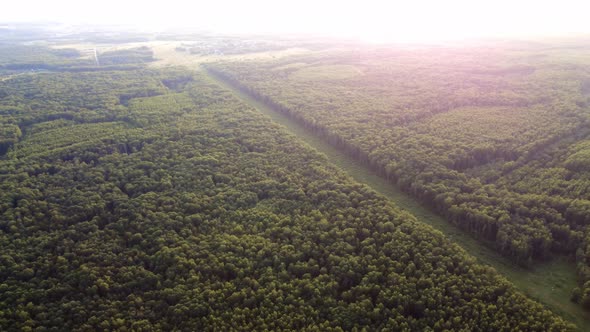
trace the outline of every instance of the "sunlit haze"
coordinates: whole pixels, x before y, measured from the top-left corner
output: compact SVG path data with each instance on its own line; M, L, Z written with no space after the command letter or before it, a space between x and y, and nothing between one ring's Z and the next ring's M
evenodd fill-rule
M369 41L420 41L509 36L524 37L545 35L564 36L590 32L590 21L586 17L590 9L590 2L582 0L545 1L527 0L472 1L468 0L435 1L431 0L413 1L321 1L302 0L289 2L264 0L240 1L233 0L193 1L170 0L164 1L124 1L106 0L98 1L62 0L44 1L23 0L6 2L0 15L0 20L6 22L48 21L75 24L124 24L151 30L187 27L234 33L312 33L334 36L356 38Z

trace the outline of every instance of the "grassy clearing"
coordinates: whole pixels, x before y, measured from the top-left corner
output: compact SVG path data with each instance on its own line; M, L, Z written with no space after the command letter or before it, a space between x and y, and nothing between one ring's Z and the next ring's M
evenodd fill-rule
M590 314L569 300L572 289L577 286L575 264L562 257L556 257L546 263L537 264L533 269L526 269L516 265L500 255L495 251L472 237L423 206L417 201L394 186L345 153L335 148L315 135L310 131L284 115L273 110L243 93L237 90L227 83L210 76L216 83L232 91L238 97L282 125L305 142L327 156L329 160L341 168L357 181L365 184L394 201L397 205L413 214L421 221L430 225L443 233L475 257L482 263L493 267L527 295L545 305L554 312L577 325L581 331L590 331Z
M140 47L149 47L154 53L154 58L157 60L149 63L149 66L156 67L181 66L194 67L202 63L211 62L222 60L238 61L256 59L274 59L297 54L308 52L308 50L301 48L290 48L281 50L249 53L230 55L198 55L187 52L179 52L176 49L186 43L193 42L189 40L187 41L153 41L122 43L67 43L52 45L55 49L70 48L76 49L82 52L86 58L91 58L89 50L97 49L100 59L100 53L116 51Z
M70 150L73 148L82 146L91 147L95 145L101 140L115 137L116 133L126 130L130 130L124 122L109 122L99 123L77 124L69 123L66 121L56 120L38 124L32 128L33 133L25 135L23 139L16 145L14 150L11 154L18 158L28 158L32 156L45 156L62 151ZM55 125L54 129L48 128L44 130L36 132L35 128L46 125ZM67 126L68 130L64 131L62 126Z

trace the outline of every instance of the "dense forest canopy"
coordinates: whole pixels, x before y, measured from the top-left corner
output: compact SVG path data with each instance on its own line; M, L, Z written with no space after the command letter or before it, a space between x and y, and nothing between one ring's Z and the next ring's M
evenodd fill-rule
M531 265L556 253L577 257L581 289L574 290L573 299L590 308L590 252L588 226L590 219L590 156L588 148L590 129L590 61L588 48L574 43L557 46L540 43L500 43L489 46L446 48L361 48L299 55L281 59L225 62L208 65L209 70L298 121L347 151L427 204L451 221L485 241L492 242L497 250L520 264Z
M557 331L570 330L574 327L522 294L492 269L477 264L472 257L440 233L424 225L369 188L353 181L329 163L327 159L202 75L185 68L155 69L144 66L96 69L91 64L84 68L42 73L9 74L0 83L0 129L2 149L0 165L0 329L9 331L110 330L322 330L384 330ZM570 167L577 167L586 147L582 143L572 147ZM143 63L144 49L132 57Z

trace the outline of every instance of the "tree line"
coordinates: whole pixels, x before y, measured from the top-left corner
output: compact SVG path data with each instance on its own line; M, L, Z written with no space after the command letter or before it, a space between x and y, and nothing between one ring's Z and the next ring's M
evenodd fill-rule
M396 50L380 49L299 55L281 59L218 63L207 66L208 70L231 82L254 97L293 118L358 159L459 226L485 241L492 242L498 251L520 264L529 266L554 254L565 254L578 260L582 291L574 291L574 299L590 309L589 259L586 253L590 202L587 143L590 127L587 111L590 101L583 87L590 74L581 60L550 61L568 49L540 50L530 47L515 57L510 48L484 52L476 49L449 49L435 54L430 50ZM356 67L359 75L340 79L336 68L343 65ZM314 68L323 72L335 69L334 78L312 76Z

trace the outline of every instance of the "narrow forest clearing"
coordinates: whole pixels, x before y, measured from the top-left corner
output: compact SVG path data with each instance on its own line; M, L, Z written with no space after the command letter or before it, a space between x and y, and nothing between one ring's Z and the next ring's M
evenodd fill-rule
M570 301L571 290L577 286L575 263L566 261L565 257L556 257L549 262L538 264L532 269L526 269L516 265L485 245L423 206L413 198L392 185L358 161L336 148L301 125L283 114L259 102L208 72L209 77L219 85L231 91L244 102L270 117L274 121L286 127L289 131L314 148L326 155L331 162L339 167L357 181L366 185L392 200L395 204L413 214L419 220L430 225L444 234L458 244L482 263L493 267L527 295L543 304L556 313L577 324L581 331L590 331L590 315L578 305Z

